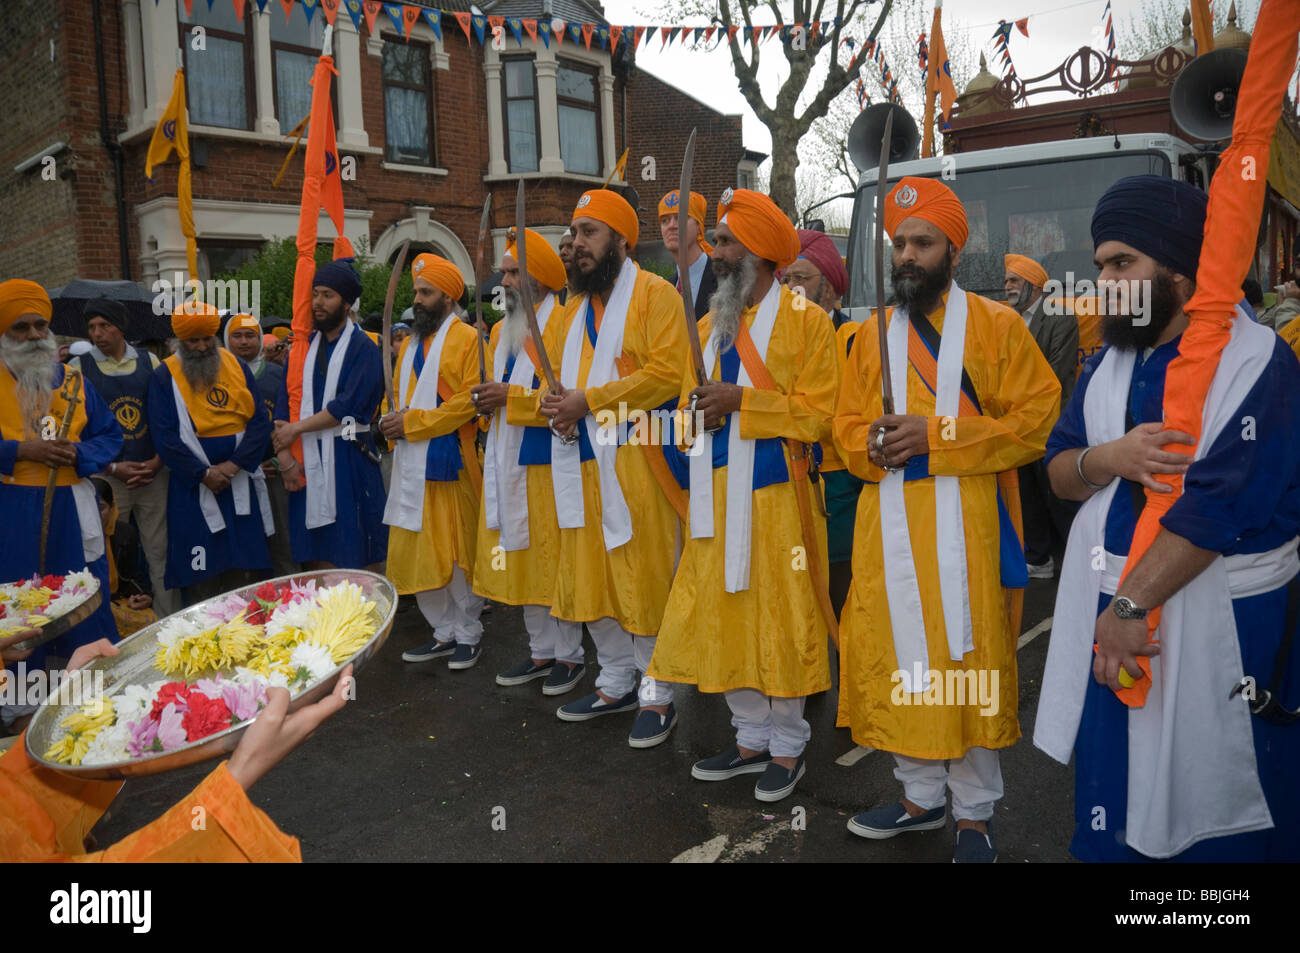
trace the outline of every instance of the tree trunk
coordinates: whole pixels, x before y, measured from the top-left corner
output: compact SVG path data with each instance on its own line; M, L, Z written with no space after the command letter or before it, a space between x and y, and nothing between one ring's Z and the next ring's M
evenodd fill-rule
M792 117L777 115L768 126L774 144L769 188L771 198L793 222L798 213L796 189L796 174L799 163L796 144L799 137L794 128L796 124Z

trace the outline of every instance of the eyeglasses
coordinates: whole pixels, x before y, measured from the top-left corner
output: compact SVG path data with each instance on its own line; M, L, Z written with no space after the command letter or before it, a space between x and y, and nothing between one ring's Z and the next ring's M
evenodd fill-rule
M819 280L822 276L818 274L805 274L795 273L787 270L782 277L782 283L787 285L794 284L800 284L807 285Z

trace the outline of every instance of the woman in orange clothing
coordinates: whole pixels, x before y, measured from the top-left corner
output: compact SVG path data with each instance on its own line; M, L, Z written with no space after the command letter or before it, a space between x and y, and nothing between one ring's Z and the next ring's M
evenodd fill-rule
M269 689L267 705L247 731L229 760L219 764L197 788L155 821L105 850L88 852L87 836L121 789L122 782L81 780L40 766L27 757L24 735L0 759L0 862L301 862L299 840L280 831L266 814L250 802L245 792L264 774L304 741L320 724L343 706L352 674L351 665L343 670L333 693L316 704L287 715L289 695L285 689ZM96 657L118 655L118 649L105 639L76 650L68 666L72 671ZM9 646L35 633L29 629L0 642L5 661L17 660L22 653L13 653Z

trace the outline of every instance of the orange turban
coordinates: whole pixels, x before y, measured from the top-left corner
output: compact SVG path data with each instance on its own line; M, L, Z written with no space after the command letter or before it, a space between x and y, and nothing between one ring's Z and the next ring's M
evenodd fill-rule
M260 339L262 333L259 320L249 313L239 313L232 316L227 323L224 334L224 345L229 349L230 334L235 330L248 329L256 331Z
M562 260L546 239L533 230L525 228L525 247L528 270L530 275L548 289L556 291L564 287L567 281L567 276ZM515 237L512 233L504 254L517 260Z
M1044 287L1048 279L1048 275L1044 268L1033 259L1026 256L1014 254L1005 254L1004 259L1004 267L1006 271L1017 275L1031 284L1040 288Z
M727 189L719 200L718 221L722 225L724 217L728 227L744 247L761 258L775 262L778 268L788 267L800 255L801 245L798 233L787 217L769 197L761 193L745 189Z
M639 225L637 213L623 197L614 191L606 189L594 189L586 192L579 198L574 210L572 221L582 218L590 218L605 224L627 239L629 248L636 247L639 231Z
M706 255L712 255L713 249L704 238L705 220L707 213L707 202L701 194L691 191L688 208L688 216L697 222L699 228L698 243ZM658 213L661 220L666 216L677 216L679 208L679 190L673 190L665 195L659 202Z
M910 176L902 178L887 196L884 215L885 229L892 237L897 226L906 219L916 217L935 225L960 249L965 245L969 232L966 214L961 202L950 188L935 179Z
M430 253L424 253L417 256L411 265L412 280L422 278L454 300L459 300L465 289L464 281L457 267L446 259Z
M44 288L38 283L24 279L11 279L0 284L0 335L6 332L25 314L38 314L47 321L52 318L52 303Z
M196 301L189 301L174 310L172 317L172 327L174 335L182 341L196 338L214 336L220 327L221 317L216 307L207 303Z

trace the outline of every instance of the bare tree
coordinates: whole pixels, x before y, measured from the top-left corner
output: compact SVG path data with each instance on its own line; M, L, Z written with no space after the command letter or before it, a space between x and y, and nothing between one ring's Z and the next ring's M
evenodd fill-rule
M1188 9L1186 0L1146 0L1136 13L1130 14L1126 29L1116 24L1116 51L1120 58L1133 60L1177 42L1182 35L1184 14ZM1217 0L1212 7L1213 29L1216 34L1226 26L1231 12L1235 8L1238 28L1248 33L1252 32L1259 6L1258 0Z

